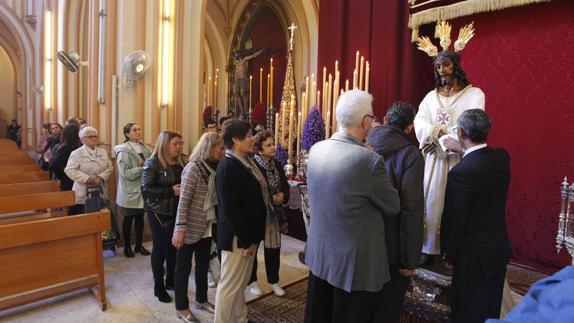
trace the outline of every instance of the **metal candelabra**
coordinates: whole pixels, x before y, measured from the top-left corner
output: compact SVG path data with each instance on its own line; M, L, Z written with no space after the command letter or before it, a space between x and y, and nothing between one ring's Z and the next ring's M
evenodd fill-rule
M559 253L564 245L572 258L574 258L574 182L570 186L566 177L565 177L561 185L561 207L559 217L559 225L556 240L556 244L557 252Z

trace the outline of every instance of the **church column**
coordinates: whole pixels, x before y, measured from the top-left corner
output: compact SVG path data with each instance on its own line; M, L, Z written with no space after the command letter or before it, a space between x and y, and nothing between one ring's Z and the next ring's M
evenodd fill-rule
M106 11L106 50L105 54L106 58L106 63L104 76L105 80L105 91L104 95L105 107L105 112L104 116L106 128L106 143L110 144L112 148L116 143L112 142L112 132L118 129L112 129L112 106L115 99L112 95L113 92L112 75L117 74L116 62L114 58L116 54L116 43L117 31L116 27L117 9L117 0L107 0ZM121 137L119 137L121 142Z
M99 1L93 1L89 1L88 18L88 68L87 67L88 75L88 92L87 90L88 98L88 116L87 121L89 125L99 130L100 120L100 105L98 99L98 67L99 59L98 61L99 22Z
M206 0L199 0L197 1L185 1L185 8L184 28L185 34L183 41L183 53L188 57L183 61L182 68L182 103L184 108L182 112L183 125L182 126L182 134L186 143L184 148L184 152L188 153L198 140L201 133L201 96L203 65L204 21Z

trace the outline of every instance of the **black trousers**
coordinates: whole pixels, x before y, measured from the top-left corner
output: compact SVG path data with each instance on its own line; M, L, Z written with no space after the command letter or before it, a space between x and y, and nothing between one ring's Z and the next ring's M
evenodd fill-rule
M404 300L404 296L410 283L410 279L401 275L399 271L400 266L397 264L389 265L391 280L385 284L382 291L377 300L373 322L390 323L394 323L399 322L402 310Z
M331 285L326 281L315 276L310 271L309 273L307 303L305 313L305 323L359 323L376 322L373 320L378 299L380 296L381 292L368 292L364 291L348 292Z
M264 253L265 265L267 280L269 284L275 284L279 282L280 256L280 248L264 248ZM257 256L257 251L256 249L253 268L249 282L249 284L257 280L257 269L258 265Z
M135 220L135 232L136 236L135 247L137 248L142 246L143 237L144 221L144 209L126 208L122 207L118 205L117 208L119 212L123 217L122 230L124 241L124 247L128 247L131 246L131 232L132 224Z
M462 249L459 258L453 268L453 273L450 302L451 308L452 323L483 323L487 318L499 319L500 313L503 290L506 273L506 266L500 266L500 270L487 276L483 271L477 255L473 251L469 251Z
M167 284L173 286L174 282L174 276L176 256L176 250L171 243L172 235L165 232L161 225L150 210L148 209L147 214L153 241L153 248L151 254L151 265L155 284L155 288L165 288L164 281L163 282L165 272L165 280ZM166 270L164 272L164 262L166 266Z
M175 279L175 301L177 310L184 310L189 308L188 289L189 276L191 271L191 262L193 254L195 253L195 273L196 295L196 302L201 303L207 302L207 292L208 288L207 281L207 276L210 256L212 238L204 238L193 244L185 244L177 251L174 281Z

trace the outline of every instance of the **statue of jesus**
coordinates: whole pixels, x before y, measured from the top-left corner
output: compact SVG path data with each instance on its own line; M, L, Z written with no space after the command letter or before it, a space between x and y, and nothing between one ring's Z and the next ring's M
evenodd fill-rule
M439 53L434 59L435 89L429 92L420 104L419 109L414 121L416 136L425 157L424 191L425 203L425 231L423 243L423 256L421 260L422 265L429 264L432 260L431 255L438 255L440 251L439 239L441 218L443 210L446 186L448 172L461 160L462 150L456 138L454 126L458 117L467 109L485 109L485 96L481 89L472 86L466 76L460 64L460 53L446 50ZM440 138L443 148L439 142Z

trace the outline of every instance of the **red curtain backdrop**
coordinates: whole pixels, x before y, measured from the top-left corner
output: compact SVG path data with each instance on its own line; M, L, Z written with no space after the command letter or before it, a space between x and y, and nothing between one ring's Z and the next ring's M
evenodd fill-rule
M512 177L507 210L507 221L513 249L513 260L542 270L553 271L568 264L569 258L566 253L556 254L555 243L560 197L560 183L565 175L574 179L574 132L571 127L574 123L574 113L570 111L574 96L574 2L566 0L556 0L550 3L503 10L454 20L453 38L457 37L459 26L475 20L476 36L462 53L462 64L471 82L486 93L486 112L494 119L489 145L506 148L512 158L511 167ZM337 59L342 60L347 77L352 75L355 50L361 50L372 63L372 90L375 112L381 118L389 104L398 99L418 105L423 96L433 87L432 60L410 43L410 32L407 28L408 8L407 1L347 0L332 0L322 3L320 13L319 66L330 65ZM433 36L433 26L424 26L420 34Z
M254 49L258 50L267 46L272 46L272 52L261 55L251 61L251 73L253 77L253 88L252 105L255 105L259 100L259 76L260 68L263 67L263 104L266 105L267 95L267 74L270 73L270 58L273 58L274 72L274 84L273 105L276 112L280 105L286 67L287 41L279 19L271 9L265 7L253 17L254 21L248 33L250 35L245 39L251 38Z
M427 92L433 85L433 79L431 61L418 53L415 46L410 43L411 31L407 28L408 18L408 1L354 0L330 0L321 3L320 12L320 18L318 74L321 80L323 66L327 66L329 72L333 73L335 61L339 59L342 84L349 78L351 85L355 63L355 54L357 50L371 63L370 90L374 98L373 102L375 113L378 117L382 117L390 104L397 100L402 100L417 106Z

